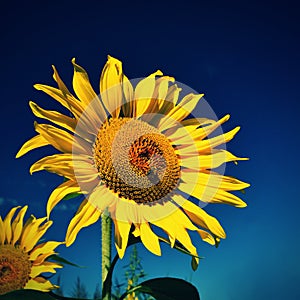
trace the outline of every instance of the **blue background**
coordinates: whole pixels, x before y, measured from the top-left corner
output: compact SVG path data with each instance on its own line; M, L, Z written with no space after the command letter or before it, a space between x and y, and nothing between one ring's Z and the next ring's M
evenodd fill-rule
M173 276L189 280L199 288L203 300L300 299L299 218L299 125L299 18L295 2L257 1L196 1L151 2L147 3L122 1L110 3L99 1L14 1L1 5L1 54L1 116L0 120L1 150L0 213L4 216L9 208L17 204L30 204L29 212L41 217L45 214L44 206L52 189L62 181L58 176L44 172L30 176L28 170L30 165L43 155L44 151L35 151L17 161L14 156L24 141L34 135L33 118L27 102L32 99L42 106L51 109L56 108L55 102L32 87L35 82L53 85L51 63L56 66L65 82L70 86L72 75L71 57L76 57L78 63L86 68L96 89L107 53L122 60L125 73L130 78L143 77L158 69L200 92L204 92L208 101L219 118L229 112L232 116L224 131L240 124L243 129L227 147L237 155L250 157L250 161L228 166L227 173L252 184L243 197L248 204L248 208L240 209L224 206L210 205L205 208L220 220L227 232L228 238L216 249L196 240L200 255L205 256L196 272L191 271L190 258L162 244L163 256L157 257L146 251L141 244L138 248L144 269L149 278L157 276ZM82 269L68 267L61 271L64 293L69 294L78 274L87 287L91 297L100 278L100 222L81 231L75 244L69 248L62 247L58 249L62 256L86 267ZM68 222L76 210L79 200L72 200L59 205L51 215L55 223L49 231L48 238L62 240ZM124 270L122 266L129 259L130 250L117 266L116 275L122 282Z

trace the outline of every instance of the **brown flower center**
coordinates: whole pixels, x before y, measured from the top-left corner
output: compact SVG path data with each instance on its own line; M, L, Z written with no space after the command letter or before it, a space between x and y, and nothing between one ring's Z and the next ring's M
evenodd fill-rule
M0 245L0 295L7 293L14 290L18 290L24 288L30 277L31 267L31 263L28 254L23 252L22 250L17 247L7 244L9 245Z
M97 168L101 179L107 187L121 197L140 203L147 203L157 201L163 198L177 186L180 175L180 167L178 158L169 140L154 127L142 121L128 118L113 118L104 123L99 131L94 147L94 153L95 165Z

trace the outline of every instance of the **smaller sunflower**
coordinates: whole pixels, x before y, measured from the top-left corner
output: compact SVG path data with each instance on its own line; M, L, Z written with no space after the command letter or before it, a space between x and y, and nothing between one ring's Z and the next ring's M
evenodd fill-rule
M32 215L23 226L24 216L27 210L28 206L22 207L12 222L13 217L20 206L11 209L3 220L0 215L0 295L16 290L25 289L32 289L46 292L59 287L54 285L48 280L40 275L45 272L56 273L56 268L62 268L62 265L52 262L46 260L50 255L55 254L54 249L63 242L49 241L36 245L51 225L53 221L46 221L47 218L36 218Z

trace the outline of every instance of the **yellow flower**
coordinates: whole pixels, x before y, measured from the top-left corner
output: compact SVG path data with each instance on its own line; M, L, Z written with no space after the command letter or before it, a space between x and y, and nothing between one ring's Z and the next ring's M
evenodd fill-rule
M247 206L242 200L229 192L244 189L250 185L231 177L212 171L227 162L248 159L237 157L225 150L215 148L231 140L238 131L238 127L224 134L220 134L211 138L206 137L229 119L229 114L218 121L205 118L196 118L190 115L203 95L190 93L178 101L181 88L174 82L174 78L163 75L160 70L137 82L135 88L123 73L121 61L109 56L100 79L100 95L96 94L84 69L72 60L74 68L73 87L76 97L65 86L54 67L54 78L59 88L38 84L34 87L51 96L69 111L69 116L53 111L43 109L31 101L30 106L35 116L51 121L55 125L35 123L35 129L38 134L24 144L17 154L17 158L31 150L42 146L51 145L61 153L45 157L33 164L30 169L31 173L42 170L56 173L68 179L55 189L50 196L47 205L48 216L56 204L71 193L82 193L87 195L69 225L66 236L67 247L73 243L79 230L96 222L103 213L108 212L114 221L116 247L120 257L123 257L127 245L131 227L135 236L139 236L146 248L157 255L161 255L159 239L153 229L158 226L168 235L172 247L177 239L191 254L197 255L197 251L191 240L188 230L196 231L204 241L213 244L221 238L225 238L225 232L217 220L187 198L191 195L205 203L225 203L240 207Z
M25 289L31 289L43 291L49 291L57 287L40 275L45 272L57 273L55 268L63 268L59 264L45 260L54 253L54 249L62 242L50 241L36 245L51 225L53 221L46 221L47 217L37 219L32 215L23 226L23 222L24 216L27 210L27 206L22 207L12 222L14 215L20 206L11 209L3 221L0 215L0 295L7 293L14 290Z

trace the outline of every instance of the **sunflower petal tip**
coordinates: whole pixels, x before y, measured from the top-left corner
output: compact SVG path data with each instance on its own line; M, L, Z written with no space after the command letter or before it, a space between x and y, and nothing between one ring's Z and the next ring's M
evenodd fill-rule
M244 202L244 201L240 201L242 202L238 204L240 205L236 206L239 208L243 208L247 207L247 203Z
M71 246L73 244L73 240L70 240L67 236L66 239L64 242L64 243L66 246L67 247Z
M115 246L118 253L120 259L122 259L123 258L125 253L125 249L121 249L115 242Z
M117 59L110 55L107 55L107 60L110 61L117 60Z
M224 120L224 122L228 121L230 118L231 117L230 114L226 114L222 119Z
M15 157L16 159L21 157L22 156L22 152L21 149L16 153Z

